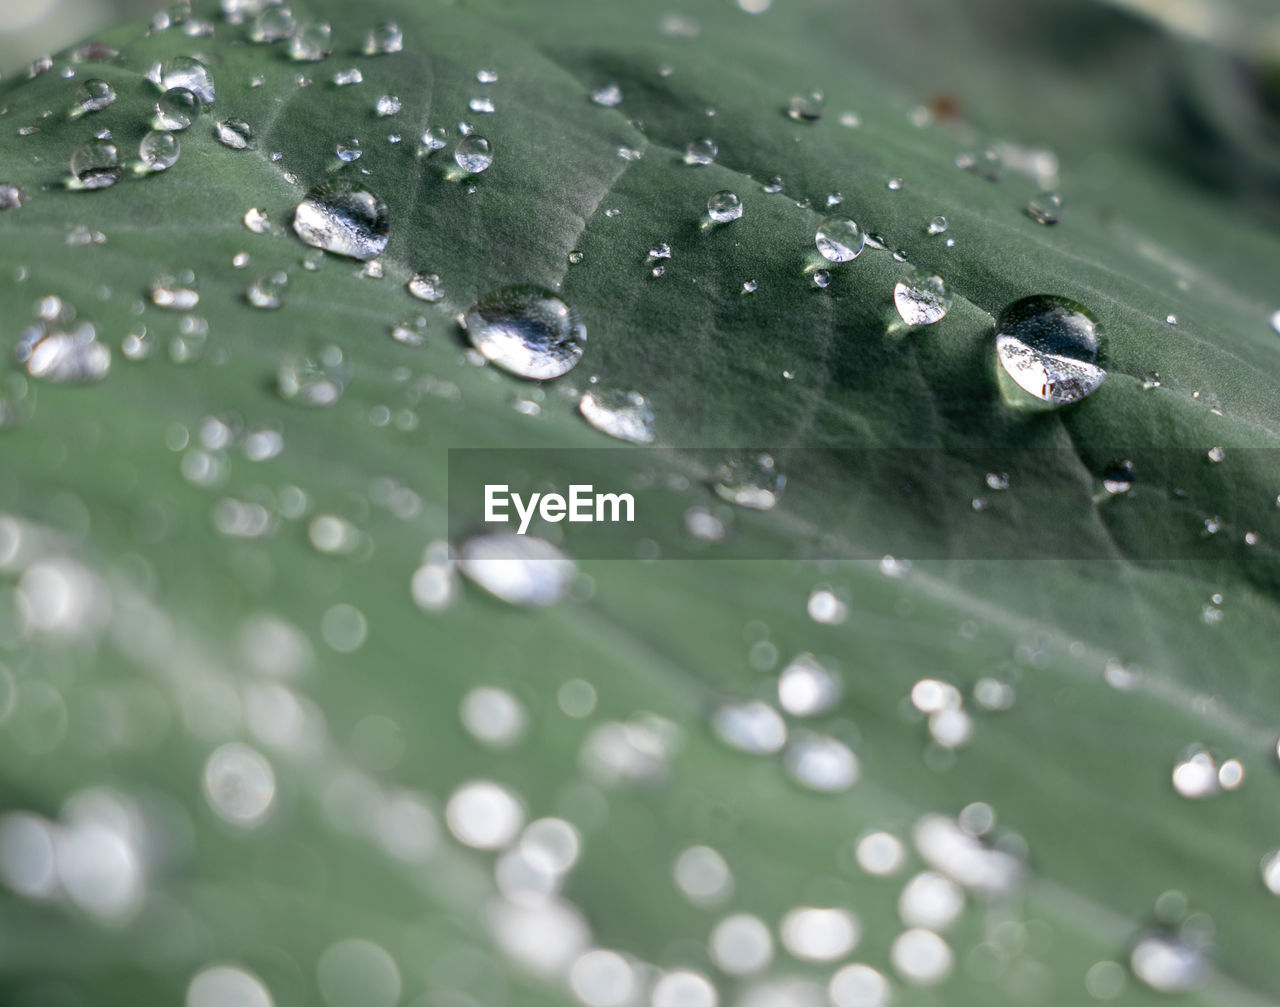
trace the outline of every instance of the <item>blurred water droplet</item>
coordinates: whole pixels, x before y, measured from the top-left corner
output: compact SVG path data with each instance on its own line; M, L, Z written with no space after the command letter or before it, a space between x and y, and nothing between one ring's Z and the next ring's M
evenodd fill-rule
M517 742L525 730L527 717L524 707L512 694L502 689L487 686L472 689L464 697L459 711L463 725L472 736L484 744L496 748L505 748Z
M714 712L711 721L712 730L720 740L734 748L752 754L760 755L773 753L781 749L787 741L787 727L781 716L771 707L760 701L747 701L723 705Z
M263 7L251 22L248 34L249 41L260 44L267 44L289 38L296 29L296 21L289 7L279 3L274 3Z
M890 959L895 969L904 980L916 985L926 986L938 983L949 974L953 966L953 954L946 942L937 934L925 929L907 929L895 938L890 949Z
M825 105L825 98L822 91L815 90L807 93L792 96L787 107L787 114L791 119L802 122L814 122L821 118Z
M188 128L201 112L201 101L190 89L183 87L177 87L164 92L156 102L154 124L158 129L178 131Z
M288 274L283 271L277 271L261 277L250 286L246 293L246 298L252 306L263 309L277 309L282 306L284 293L288 283Z
M149 288L149 296L154 305L178 311L189 311L199 303L199 295L195 287L195 274L188 270L178 274L164 274L154 277Z
M849 789L860 777L860 766L856 756L847 745L833 738L821 735L807 734L797 739L788 747L784 759L785 766L791 778L804 787L824 793L836 793Z
M215 103L214 81L207 67L197 59L180 55L161 64L159 78L161 90L167 92L175 88L184 88L196 96L202 105L211 105Z
M738 219L742 217L744 209L740 199L734 192L723 190L712 195L707 202L707 215L715 223L727 223Z
M111 360L110 347L98 340L95 326L87 321L74 322L74 312L66 311L40 320L23 331L15 348L15 358L29 376L57 383L83 383L101 380L108 374Z
M828 986L828 997L834 1007L887 1007L891 997L891 989L888 981L879 971L868 965L858 963L845 966L833 975Z
M187 989L185 1003L187 1007L273 1007L273 1001L265 986L254 976L236 967L221 965L204 969L192 979Z
M832 216L823 220L819 225L815 234L815 246L824 259L836 263L848 262L860 255L865 245L865 235L857 223L847 217L839 216Z
M1063 201L1061 195L1055 192L1041 194L1031 199L1027 208L1028 215L1040 224L1051 225L1057 224L1061 219L1061 213Z
M570 968L568 977L570 989L580 1003L587 1007L624 1007L634 1001L638 979L632 966L622 955L612 951L595 949L586 952L578 957Z
M1136 943L1130 955L1130 966L1135 976L1150 988L1162 993L1184 993L1197 989L1207 981L1209 973L1208 962L1203 951L1171 934L1160 932L1154 932L1141 937Z
M780 922L779 933L782 944L791 955L800 960L816 962L834 961L844 957L852 951L861 938L862 928L859 920L846 910L833 908L799 907L788 912Z
M393 957L380 945L362 938L348 938L330 945L319 957L316 968L316 984L326 1007L394 1007L400 1000L403 985L399 970Z
M890 178L886 183L886 187L891 191L900 191L903 187L903 178L894 176Z
M81 113L94 112L107 108L116 101L116 92L107 81L96 78L84 80L77 89L75 99L77 108Z
M736 976L755 974L768 966L773 956L773 941L768 927L757 917L743 912L725 917L717 923L710 936L708 951L715 964L726 974Z
M473 134L469 134L458 141L454 151L454 160L461 169L469 174L477 174L485 171L493 164L493 158L492 147L488 140L483 137Z
M293 223L294 230L303 241L315 247L360 260L372 260L385 249L388 240L390 220L386 204L362 184L346 179L333 179L316 186L296 208Z
M512 605L541 607L556 603L566 595L577 572L574 563L551 543L532 536L501 532L472 537L464 543L459 552L459 569L473 582L496 597Z
M1220 446L1213 446L1207 453L1208 460L1212 463L1221 463L1225 458L1225 450Z
M931 219L926 228L926 232L930 235L938 235L946 232L948 228L948 222L946 217L938 215Z
M622 101L622 91L616 83L609 83L593 91L590 96L591 100L596 104L606 107L614 107Z
M689 142L685 149L684 160L686 164L706 166L713 163L718 155L718 145L710 138L701 138Z
M268 214L259 208L253 206L243 215L242 222L247 229L256 234L263 234L270 232L270 220Z
M1023 404L1014 389L1020 389L1047 406L1060 406L1077 402L1096 391L1106 377L1106 372L1097 362L1101 341L1100 327L1092 314L1078 303L1053 295L1037 295L1015 302L1002 312L996 326L996 347L1003 390L1011 404Z
M328 346L315 353L286 357L277 368L277 390L285 400L309 406L323 407L332 405L340 399L351 373L338 346Z
M490 361L519 376L540 380L558 377L572 369L582 357L587 337L586 329L576 311L555 294L542 288L531 286L505 287L486 295L473 304L466 314L464 322L470 342Z
M171 132L153 130L144 135L139 145L139 161L147 171L156 172L165 170L177 162L180 154L180 143Z
M0 211L6 211L20 208L29 198L25 190L11 183L0 183Z
M1175 766L1172 773L1172 781L1176 792L1181 796L1192 799L1202 799L1219 791L1218 768L1213 758L1207 751L1195 750Z
M1103 472L1103 486L1106 492L1112 495L1121 495L1129 492L1136 478L1136 467L1131 460L1125 459L1111 462Z
M754 510L768 510L775 506L786 484L786 476L777 470L775 460L767 453L744 452L736 454L725 460L717 469L713 488L720 497L731 503Z
M375 107L376 114L382 117L388 117L395 116L401 111L402 105L401 99L397 96L385 94L378 98Z
M366 55L375 55L392 54L402 51L404 42L403 32L396 22L387 20L366 31L361 51Z
M76 187L87 189L101 189L111 186L121 177L123 170L116 145L111 140L101 139L94 139L81 144L73 153L70 160L70 168Z
M921 326L934 324L944 319L953 304L953 294L941 276L921 270L897 282L894 287L894 302L899 315L908 326Z
M903 843L889 832L877 831L865 835L859 839L855 851L855 856L861 868L868 873L877 876L887 876L896 873L905 862L906 852Z
M903 924L909 927L920 927L935 931L945 930L953 924L964 909L965 897L963 890L951 880L936 872L928 871L916 875L906 884L899 895L898 912Z
M203 774L204 793L211 808L224 820L239 827L252 828L262 823L273 805L276 792L275 778L271 766L263 756L251 747L240 742L228 742L213 752L205 763Z
M288 39L288 55L293 61L318 62L328 57L332 50L332 31L328 22L299 22L294 32Z
M830 285L831 278L831 274L826 270L817 270L812 277L813 283L820 288L825 288Z
M229 118L217 122L215 129L215 134L218 141L228 148L239 150L248 149L252 144L253 131L249 124L242 119L234 118Z
M665 974L654 984L651 995L651 1007L718 1007L718 995L713 984L699 973L683 970L676 970Z
M445 821L450 831L461 844L478 849L490 850L503 848L515 839L524 821L525 812L517 798L506 788L496 783L484 780L475 780L462 785L449 797L445 810Z
M363 83L363 75L360 69L354 67L350 67L335 72L332 77L332 81L335 86L343 87L356 85Z
M612 437L638 444L651 443L654 439L654 413L648 401L640 392L603 388L592 388L583 394L579 401L579 409L584 418L594 427Z
M827 712L838 702L842 691L841 681L836 674L810 654L803 654L794 659L780 674L778 682L779 705L792 716L814 716Z

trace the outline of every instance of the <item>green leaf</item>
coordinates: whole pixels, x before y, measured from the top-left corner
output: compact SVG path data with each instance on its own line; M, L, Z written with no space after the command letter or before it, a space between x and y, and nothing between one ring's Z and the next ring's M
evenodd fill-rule
M197 973L227 964L257 976L276 1005L614 1003L619 991L568 960L588 945L627 955L641 1002L658 969L703 972L728 1004L820 1003L836 967L862 961L888 977L899 1004L1158 1002L1166 997L1127 970L1136 941L1158 930L1205 954L1192 1003L1253 1006L1280 995L1271 949L1276 905L1258 870L1276 837L1277 447L1274 156L1261 84L1222 84L1217 55L1104 5L1025 4L1006 18L927 1L869 9L797 0L756 15L709 0L670 16L642 4L382 1L373 9L326 1L293 13L333 25L333 55L304 64L211 10L161 31L126 26L100 37L118 58L59 57L49 71L0 89L0 177L30 198L0 215L0 310L6 347L18 342L41 298L61 297L113 352L106 379L84 386L5 375L0 490L0 758L5 1002L180 1003ZM675 552L689 507L721 514L733 541L698 560L583 559L569 598L538 612L506 606L422 554L450 534L449 449L610 448L575 409L589 378L649 397L663 454L583 452L584 481L643 474L672 487L663 517ZM1108 379L1083 403L1050 413L1012 408L997 384L993 321L1007 304L1036 293L1071 297L1100 319ZM970 879L961 863L913 839L921 822L981 820L996 817L982 847L1023 865L1013 890L973 890L946 938L955 964L940 986L914 985L893 953L905 883L928 868ZM588 326L587 352L577 370L542 387L473 364L454 316L487 291L528 282L560 291ZM451 836L444 805L470 780L499 781L533 818L573 822L583 848L556 901L516 910L499 899L514 864ZM201 59L216 81L216 101L183 133L177 164L88 192L66 186L72 152L103 129L131 161L159 98L148 68L181 55ZM755 913L773 929L797 906L846 909L860 919L861 942L834 962L804 962L794 936L760 975L728 975L707 940L726 914ZM776 699L779 670L810 651L840 675L842 699L813 721L787 716L791 754L748 755L720 742L709 725L726 702ZM365 183L390 209L382 275L299 242L290 215L312 186L338 175ZM712 493L707 455L680 448L796 451L785 494L770 512L732 511ZM527 730L512 748L486 748L463 725L459 704L480 685L507 690L527 713ZM809 731L839 740L857 754L859 780L837 794L806 790L787 767ZM893 284L919 266L944 276L957 296L945 321L910 331L891 323ZM812 237L835 192L848 214L887 244L838 267L817 258ZM695 844L719 850L736 880L722 903L694 905L672 880L673 862ZM1244 766L1244 784L1196 801L1177 794L1170 776L1192 746ZM341 349L341 399L314 409L279 394L280 372ZM955 686L972 721L968 742L947 748L910 697L918 681ZM856 840L886 829L910 847L904 868L883 878L858 866ZM461 178L451 152L463 120L493 143L492 167ZM192 271L200 303L183 313L153 303L153 280ZM1024 211L1053 173L1061 178L1063 222L1045 228ZM117 92L109 108L72 117L75 87L96 76ZM402 52L364 56L364 33L389 17L405 32ZM249 285L282 270L290 276L279 310L252 307ZM740 195L742 219L706 227L706 199L720 189ZM1135 459L1134 491L1112 498L1101 477L1116 458ZM820 87L827 103L816 123L787 117L789 99ZM249 150L222 145L214 124L233 117L253 127ZM991 147L1002 154L999 182L956 166ZM191 1007L229 1002L216 973L191 988ZM708 135L719 146L714 165L685 164L685 144ZM414 578L447 586L448 606L415 605ZM842 622L809 617L818 588L842 600ZM408 280L438 272L443 301L415 301ZM1004 491L985 482L1012 453L1019 463ZM546 967L538 971L512 949L517 929ZM442 126L451 146L429 154L419 138ZM420 348L390 338L404 321L426 337ZM343 166L334 151L355 136L362 156ZM878 560L885 537L907 543L898 560ZM613 83L623 100L606 108L589 95ZM255 207L272 221L263 235L242 223ZM1164 82L1146 105L1116 98ZM382 94L402 99L394 117L374 112ZM657 278L649 248L672 246Z

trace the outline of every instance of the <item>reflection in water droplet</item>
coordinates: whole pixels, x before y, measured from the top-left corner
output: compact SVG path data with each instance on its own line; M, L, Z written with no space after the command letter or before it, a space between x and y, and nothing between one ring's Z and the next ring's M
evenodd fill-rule
M496 597L510 604L524 606L546 606L561 600L567 593L577 572L574 563L552 544L533 536L499 532L468 539L460 550L459 569L473 582Z
M921 326L935 324L943 319L949 311L953 302L953 295L949 287L941 277L921 269L896 283L894 289L894 302L900 317L909 326Z
M821 222L815 234L815 244L819 252L826 260L836 263L843 263L855 259L863 250L865 243L865 235L857 223L847 217L839 216L831 216Z
M499 289L479 299L466 313L464 323L470 341L489 361L519 376L540 380L558 377L572 369L582 357L587 337L586 329L576 311L555 294L542 288L531 286L516 286Z
M718 145L710 138L702 138L688 142L685 151L684 160L686 164L704 166L713 163L718 155Z
M270 765L264 757L251 747L240 742L229 742L216 749L205 763L203 774L204 793L210 806L221 818L234 825L249 828L259 825L271 809L276 793L275 777Z
M253 131L249 124L242 119L234 118L230 118L219 121L216 125L215 130L216 137L224 146L238 150L248 149L252 144Z
M1208 978L1209 968L1204 952L1169 933L1154 932L1140 938L1134 946L1130 959L1130 967L1137 978L1151 988L1161 993L1184 993L1199 988Z
M1061 195L1055 192L1041 194L1031 199L1028 205L1027 212L1030 217L1039 223L1047 225L1057 224L1061 220L1062 199Z
M214 81L206 66L194 58L184 56L171 59L163 63L160 68L160 85L162 91L167 92L175 88L184 88L196 96L202 105L211 105L215 103Z
M768 510L775 506L786 484L786 476L777 470L775 461L769 454L745 452L733 455L722 463L716 471L714 487L716 494L731 503L754 510Z
M1106 378L1106 371L1097 363L1102 337L1097 320L1086 308L1065 298L1051 295L1037 295L1015 302L1002 312L996 326L996 348L1005 399L1016 405L1026 404L1026 398L1018 396L1016 389L1020 389L1047 406L1061 406L1079 401L1096 391Z
M610 436L639 444L651 443L654 439L654 414L648 400L638 392L613 389L592 388L583 394L579 401L579 410L592 426Z
M104 80L92 78L81 83L76 93L76 105L83 112L95 112L107 108L116 101L116 93L110 84Z
M493 158L492 147L488 140L475 134L469 134L458 141L454 151L454 160L461 169L469 174L477 174L485 171L493 164Z
M175 164L180 154L180 145L178 139L170 132L153 130L144 135L139 145L139 160L146 170L154 172L165 170Z
M123 170L119 157L118 149L112 141L104 139L92 139L80 145L73 153L70 160L70 168L73 178L72 186L84 189L99 189L111 186L121 177Z
M338 254L361 260L372 260L386 248L389 232L389 216L386 204L362 184L346 179L333 179L316 186L296 208L293 223L294 232L307 244Z
M189 89L182 87L175 87L163 93L156 102L154 124L158 129L178 131L188 128L200 113L201 105L199 98Z
M1103 487L1108 494L1115 495L1121 495L1129 493L1137 476L1135 464L1130 460L1124 459L1111 462L1103 472Z
M787 110L788 116L794 120L802 122L814 122L821 118L825 105L825 98L823 92L816 90L804 94L794 95L790 100Z
M707 201L707 215L713 221L719 223L727 223L738 219L742 217L744 209L740 199L734 192L723 190L712 195Z

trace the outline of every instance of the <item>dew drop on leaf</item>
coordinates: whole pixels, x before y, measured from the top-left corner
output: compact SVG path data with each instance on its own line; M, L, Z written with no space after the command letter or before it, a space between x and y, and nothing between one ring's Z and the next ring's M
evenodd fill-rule
M242 219L243 224L247 229L256 234L263 234L270 231L270 219L266 211L254 207L247 210Z
M248 303L255 307L263 309L277 309L282 306L284 293L288 283L288 274L283 271L277 271L260 277L247 289L246 296Z
M582 357L587 337L586 328L575 310L553 292L534 286L515 286L500 289L482 297L469 308L464 318L465 329L472 344L491 362L506 370L523 377L544 380L561 376L573 368Z
M29 198L25 190L11 183L0 183L0 212L20 208Z
M202 105L211 105L215 103L215 92L213 78L206 66L198 60L191 57L176 57L161 64L159 76L161 90L167 92L175 88L183 88L193 93Z
M402 103L399 97L392 95L384 94L378 98L374 109L379 117L389 117L397 115L401 111Z
M96 328L92 323L83 320L76 322L72 313L58 317L41 319L23 332L15 348L15 358L29 376L57 383L86 383L102 380L109 372L111 360L110 348L98 339Z
M684 160L686 164L703 166L712 164L718 155L718 145L710 138L703 137L689 142L686 146Z
M1127 458L1110 462L1103 473L1103 486L1105 491L1112 496L1116 496L1129 493L1136 478L1136 468L1133 462Z
M831 274L826 270L819 270L813 273L812 279L815 285L820 288L825 288L830 284L831 278Z
M334 179L316 185L296 208L293 223L294 232L307 244L341 255L365 261L375 258L387 247L390 226L389 213L385 202L360 183L347 179Z
M158 129L177 131L188 128L201 112L201 101L190 89L183 87L177 87L164 92L156 102L154 124Z
M459 550L459 569L467 578L492 595L510 604L525 607L544 607L560 601L567 593L577 572L575 564L555 546L548 542L530 535L519 535L508 532L498 532L469 538Z
M1204 951L1173 934L1159 931L1141 936L1135 944L1130 956L1130 966L1135 976L1151 989L1164 993L1184 993L1197 989L1208 979L1209 969Z
M842 263L851 261L860 255L865 245L865 234L856 222L844 216L831 216L820 222L815 234L815 246L824 259L834 263Z
M106 80L91 78L82 82L76 92L76 106L82 113L99 111L108 107L116 101L116 92Z
M734 221L742 217L744 209L740 199L733 191L723 190L712 195L707 201L707 215L715 223L725 223Z
M1046 225L1056 224L1060 221L1063 201L1061 195L1055 192L1041 194L1031 199L1027 208L1028 215L1037 222Z
M615 83L609 83L591 92L590 98L595 104L605 107L614 107L622 101L623 96L620 87Z
M338 142L335 146L335 152L338 158L344 162L349 163L359 159L362 155L361 142L357 137L350 137L345 140Z
M945 216L938 215L931 219L926 228L926 232L930 235L939 235L945 233L948 228L948 222Z
M291 59L302 62L319 62L328 57L332 50L332 31L329 23L319 22L303 22L298 24L295 31L288 39L288 54Z
M253 130L248 123L241 119L235 118L227 118L216 123L215 132L216 137L221 144L232 149L241 150L249 148L252 143Z
M315 352L287 356L278 366L276 376L276 387L282 399L303 405L318 407L332 406L340 399L350 376L350 369L339 346L326 346Z
M768 510L774 507L786 484L786 476L778 471L774 458L766 453L741 452L733 455L723 461L716 470L713 488L719 497L731 503L754 510Z
M180 143L172 132L152 130L145 134L139 145L139 159L145 170L153 172L166 170L178 161L180 153Z
M250 25L248 36L251 43L268 44L289 38L296 29L296 21L289 7L277 3L273 3L262 8L253 19Z
M1034 402L1053 407L1076 403L1096 391L1106 378L1106 371L1097 362L1101 340L1100 327L1091 312L1076 302L1054 295L1037 295L1012 303L1000 314L996 327L996 349L1002 390L1011 405L1029 404L1017 393L1018 389L1028 394Z
M465 172L469 174L477 174L483 172L489 168L493 162L493 155L491 145L488 140L483 137L473 134L468 134L458 141L454 151L454 159L457 165Z
M403 30L393 21L384 21L367 32L363 41L362 51L366 56L392 54L402 51L404 42Z
M335 72L332 77L332 81L335 86L343 87L356 85L363 83L363 74L358 68L350 67Z
M199 303L199 295L195 287L195 277L192 272L188 271L179 274L162 274L155 277L150 284L149 292L152 303L157 306L179 311L189 311Z
M654 439L654 414L648 400L638 392L618 389L592 388L583 394L579 401L579 410L583 416L593 427L615 438L639 444L651 443Z
M797 121L811 123L821 118L825 105L825 98L822 91L815 90L806 93L792 96L787 107L787 113L790 118Z
M902 320L909 326L921 326L934 324L945 318L953 302L953 295L948 285L940 276L921 270L895 283L893 294L895 306Z
M106 188L114 184L121 176L123 171L117 146L109 139L92 139L78 146L70 158L70 168L74 187L92 190Z

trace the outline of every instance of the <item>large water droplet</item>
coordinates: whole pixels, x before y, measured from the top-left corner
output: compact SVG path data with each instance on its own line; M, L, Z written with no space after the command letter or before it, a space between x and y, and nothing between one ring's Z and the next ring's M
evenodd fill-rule
M837 263L852 261L862 252L865 242L865 234L856 222L844 216L831 216L821 222L815 234L815 244L819 252L826 260Z
M470 174L478 174L489 168L493 161L492 147L488 140L483 137L473 134L469 134L458 141L454 151L454 159L457 165L464 171Z
M714 484L715 492L723 499L740 506L756 510L768 510L775 506L786 484L786 476L777 470L775 461L770 454L745 452L726 459L717 469Z
M501 289L482 297L469 309L465 317L465 326L469 339L488 360L517 375L540 380L558 377L573 368L582 357L587 336L586 329L575 310L550 291L535 286L516 286Z
M215 129L215 134L220 143L232 149L240 150L247 149L251 146L253 133L252 129L248 123L241 119L235 118L229 118L217 122Z
M1016 389L1028 393L1032 399L1050 406L1060 406L1076 402L1093 393L1104 381L1107 372L1097 363L1101 340L1100 327L1092 314L1076 302L1054 295L1037 295L1015 302L1002 312L996 326L996 348L1002 386L1007 400L1016 405L1030 404Z
M170 132L152 130L144 136L139 145L139 159L145 169L153 172L166 170L179 160L180 146L178 139Z
M188 128L199 114L201 107L200 99L191 91L184 87L177 87L164 92L156 102L154 124L159 129L177 131Z
M684 158L686 164L704 166L713 163L718 155L718 145L710 138L702 138L688 142L686 147Z
M162 91L167 92L174 88L185 88L194 94L204 106L215 104L215 94L213 78L205 65L194 58L184 56L171 59L163 63L160 68L160 84Z
M389 216L386 204L362 184L346 179L334 179L317 185L296 208L293 223L294 230L304 242L318 248L364 261L373 259L386 248L389 232Z
M579 410L591 425L612 437L640 444L651 443L654 439L654 415L648 400L639 392L614 389L593 388L584 393L579 401Z
M727 223L741 218L744 212L742 203L738 196L731 191L723 190L712 195L707 201L707 215L713 221L719 223Z
M532 536L501 532L471 538L464 543L459 552L459 569L472 581L489 593L512 605L541 607L553 604L566 595L576 574L576 565L550 542Z
M120 178L123 171L117 147L112 141L104 139L92 139L79 146L72 155L70 165L74 187L86 189L99 189L111 186Z
M922 270L896 282L894 289L894 302L900 316L907 325L914 326L932 325L940 321L948 314L953 302L953 295L948 285L940 276Z

